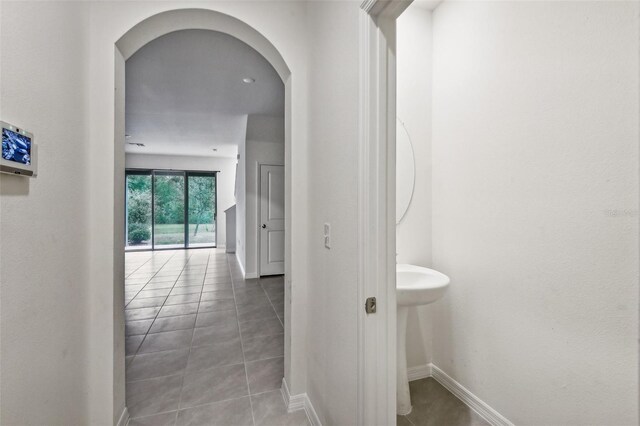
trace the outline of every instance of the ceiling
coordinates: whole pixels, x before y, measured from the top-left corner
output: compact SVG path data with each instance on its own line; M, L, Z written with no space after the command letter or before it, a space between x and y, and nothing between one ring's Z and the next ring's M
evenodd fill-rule
M411 5L411 6L415 6L423 9L430 10L434 10L438 6L445 0L414 0Z
M284 85L275 70L258 52L238 39L223 33L205 30L185 30L171 33L155 39L135 53L126 63L126 153L236 157L238 144L244 140L248 115L254 114L284 116ZM247 85L242 78L251 78L256 81ZM142 143L145 147L136 147L132 143Z

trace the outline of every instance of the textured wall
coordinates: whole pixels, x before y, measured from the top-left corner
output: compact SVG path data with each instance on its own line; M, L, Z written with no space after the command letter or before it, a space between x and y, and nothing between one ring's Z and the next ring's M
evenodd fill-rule
M355 425L357 400L357 315L361 305L357 297L357 243L358 109L359 78L358 73L358 2L312 2L309 7L310 60L309 65L309 121L310 153L309 157L310 195L310 262L308 320L308 359L307 390L324 425ZM323 223L331 223L331 250L324 248Z
M0 423L8 425L63 425L88 423L87 410L88 285L87 194L85 177L87 173L87 130L83 67L87 60L87 9L78 3L2 2L0 24L0 119L32 131L39 148L39 175L35 180L2 174L0 178L0 369L2 376L0 391Z
M431 149L432 55L432 16L431 11L411 5L400 17L397 22L397 115L404 124L410 136L414 152L415 161L415 182L413 198L403 219L396 227L396 242L397 262L432 267L432 250ZM410 309L407 332L407 366L412 367L424 365L431 361L432 305ZM407 166L398 162L397 170Z
M443 2L434 13L433 189L433 266L451 277L450 291L435 308L434 363L516 424L638 424L637 340L638 288L638 52L638 2Z

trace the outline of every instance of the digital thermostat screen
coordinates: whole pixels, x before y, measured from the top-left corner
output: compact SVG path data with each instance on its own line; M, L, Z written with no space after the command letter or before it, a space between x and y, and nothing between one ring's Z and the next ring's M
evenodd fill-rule
M26 165L31 165L31 148L32 144L31 140L28 136L3 128L2 131L2 158L6 160L12 161Z

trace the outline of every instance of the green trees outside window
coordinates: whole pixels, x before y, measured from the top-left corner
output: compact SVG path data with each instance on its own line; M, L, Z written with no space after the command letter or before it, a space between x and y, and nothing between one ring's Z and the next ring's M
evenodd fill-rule
M215 191L215 177L211 176L189 176L188 189L189 206L188 210L189 230L188 236L190 247L207 245L211 245L215 243L215 200L216 196Z
M127 209L127 246L134 246L151 247L151 204L152 200L151 187L151 175L127 175L126 183Z
M126 187L127 225L127 248L164 248L209 247L215 246L216 240L216 173L198 172L152 171L138 171L127 171Z

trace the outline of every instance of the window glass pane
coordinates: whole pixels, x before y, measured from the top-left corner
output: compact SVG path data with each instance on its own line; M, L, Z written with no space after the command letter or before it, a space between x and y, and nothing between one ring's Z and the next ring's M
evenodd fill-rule
M152 214L151 203L152 198L151 193L151 174L146 175L128 174L126 177L126 224L125 228L126 232L126 249L151 249L151 218Z
M184 185L185 181L184 174L164 173L156 172L154 180L154 248L183 248L185 243L184 213L185 203L185 189Z
M216 242L215 201L216 193L215 195L216 184L214 175L203 176L191 175L188 178L188 202L189 210L188 214L189 224L189 247L199 247L214 246Z

